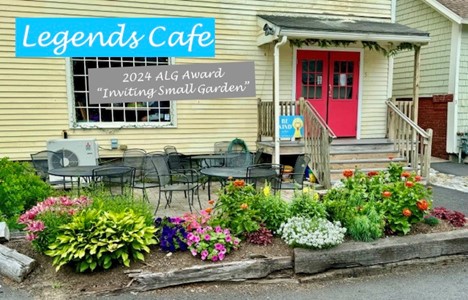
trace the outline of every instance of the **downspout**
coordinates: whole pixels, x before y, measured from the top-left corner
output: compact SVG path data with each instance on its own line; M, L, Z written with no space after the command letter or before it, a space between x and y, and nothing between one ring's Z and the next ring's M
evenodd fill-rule
M274 88L274 93L273 97L274 105L274 121L275 119L274 126L275 130L274 131L274 150L275 148L274 154L273 163L278 164L280 163L280 147L279 128L280 110L279 99L280 95L279 86L280 86L279 79L279 47L283 45L287 42L287 36L283 36L280 42L275 45L274 52L274 83L273 81Z

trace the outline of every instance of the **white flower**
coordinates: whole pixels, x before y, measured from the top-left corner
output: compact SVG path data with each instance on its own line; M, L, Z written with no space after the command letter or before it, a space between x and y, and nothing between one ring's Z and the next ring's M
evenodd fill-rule
M287 244L300 247L315 248L321 249L335 246L343 242L346 228L342 228L339 221L333 223L323 218L315 219L310 219L303 217L292 217L280 226L279 232Z

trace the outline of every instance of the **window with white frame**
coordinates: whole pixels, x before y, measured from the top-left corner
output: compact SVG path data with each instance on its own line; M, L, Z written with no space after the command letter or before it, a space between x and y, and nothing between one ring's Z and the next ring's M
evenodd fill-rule
M71 59L73 84L74 124L77 127L98 127L103 124L105 128L110 125L121 126L133 126L164 125L171 124L172 112L172 101L133 102L129 103L91 104L89 102L88 68L113 68L143 66L168 65L170 61L168 57L75 57Z

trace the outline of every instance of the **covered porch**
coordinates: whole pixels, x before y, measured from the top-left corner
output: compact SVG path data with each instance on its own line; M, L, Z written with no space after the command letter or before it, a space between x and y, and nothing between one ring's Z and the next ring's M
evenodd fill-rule
M425 131L417 126L419 89L420 48L429 42L429 34L397 23L371 21L367 20L317 17L297 17L262 15L257 17L260 29L257 41L258 46L271 46L273 54L273 101L258 99L258 126L257 145L272 155L272 161L279 164L281 155L305 153L311 157L310 167L320 184L329 187L332 182L333 172L337 173L335 163L362 169L358 152L343 159L334 159L331 146L338 140L346 140L349 145L366 152L373 150L363 149L363 144L375 144L377 140L391 143L394 154L383 151L385 156L375 158L380 165L385 165L394 159L400 160L405 167L427 177L430 163L431 130ZM403 109L402 105L391 101L393 55L401 51L414 51L413 101ZM301 115L304 120L304 135L299 139L285 141L280 138L279 119L285 115ZM285 51L287 42L292 47ZM286 62L291 61L292 68ZM286 88L289 81L291 88Z

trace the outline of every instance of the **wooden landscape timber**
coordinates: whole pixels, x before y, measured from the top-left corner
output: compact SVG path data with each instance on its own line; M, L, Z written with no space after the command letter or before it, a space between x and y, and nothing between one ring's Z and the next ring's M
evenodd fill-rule
M35 260L14 250L0 244L0 275L3 275L17 282L21 282L34 268L36 264Z

